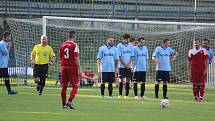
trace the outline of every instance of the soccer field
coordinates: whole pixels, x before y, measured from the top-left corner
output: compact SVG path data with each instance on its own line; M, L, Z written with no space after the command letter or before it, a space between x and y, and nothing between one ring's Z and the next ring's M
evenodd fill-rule
M133 90L131 90L129 99L117 99L117 89L114 90L115 97L111 100L107 97L101 100L99 96L100 92L100 88L81 88L75 101L76 110L68 110L62 109L60 97L60 88L45 88L44 94L42 96L38 96L36 92L35 88L27 87L13 87L20 93L17 95L7 95L5 87L0 87L0 121L214 121L215 107L215 95L214 90L206 90L205 101L203 102L193 102L191 87L186 85L170 85L169 88L168 94L170 102L170 106L167 108L161 108L160 103L161 99L154 99L153 85L149 84L146 87L146 96L150 99L140 100L135 100L133 97ZM160 98L162 94L162 90L160 90Z

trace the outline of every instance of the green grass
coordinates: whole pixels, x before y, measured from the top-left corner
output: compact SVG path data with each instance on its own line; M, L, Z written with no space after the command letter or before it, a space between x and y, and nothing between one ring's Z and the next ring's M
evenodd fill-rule
M61 105L60 94L60 88L46 88L43 96L38 96L34 88L26 87L13 87L20 93L17 95L7 95L5 87L0 87L0 121L214 121L215 109L215 94L214 90L206 90L205 101L203 102L193 102L191 87L188 85L169 85L169 96L171 105L167 108L161 108L160 103L161 99L154 99L153 87L152 83L146 86L146 96L150 98L146 100L137 100L133 99L133 90L131 90L129 99L117 99L117 90L114 91L115 97L111 100L106 97L105 99L99 99L100 90L95 88L91 89L90 88L80 89L77 97L75 101L76 110L63 110ZM161 98L162 93L160 93Z

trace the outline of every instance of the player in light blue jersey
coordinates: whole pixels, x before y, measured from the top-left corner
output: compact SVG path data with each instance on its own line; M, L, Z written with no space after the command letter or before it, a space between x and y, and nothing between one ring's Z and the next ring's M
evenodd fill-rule
M126 99L129 94L130 85L130 81L132 76L131 67L132 69L132 62L134 54L134 49L132 45L130 43L129 45L130 35L128 34L124 34L123 37L123 42L118 44L117 48L118 50L120 63L119 72L119 76L121 80L119 83L119 99L122 95L123 87L123 82L126 82L125 88L126 90L125 97Z
M209 40L208 39L204 39L202 43L202 47L206 49L207 51L209 62L210 65L213 61L213 55L214 57L213 49L209 47Z
M148 59L149 61L148 48L145 46L144 45L145 41L143 37L140 37L138 40L139 44L134 48L134 79L133 77L134 89L135 99L138 99L138 94L137 96L138 90L137 92L138 88L137 86L138 82L141 82L141 89L140 98L144 99L145 87L146 76L146 72L148 68Z
M176 51L169 47L168 48L170 40L168 39L164 39L161 46L156 47L155 51L154 51L152 56L152 60L156 62L156 73L155 90L155 97L158 98L159 86L160 81L163 81L163 97L164 99L168 99L167 94L167 84L169 80L169 73L171 70L171 61L174 61L176 58L178 54Z
M13 90L11 90L10 80L9 79L10 77L8 71L9 54L9 51L12 46L12 41L11 43L12 37L10 32L4 32L3 35L3 40L0 41L0 78L3 78L5 83L6 89L7 87L8 95L18 94L17 93L17 92Z
M118 53L116 47L114 45L114 39L111 37L110 37L106 39L106 44L100 47L98 52L97 59L98 72L100 77L101 77L101 97L104 98L105 84L106 82L110 83L108 84L109 98L112 99L112 97L113 88L112 84L115 80L115 70L117 74L118 73L119 59Z

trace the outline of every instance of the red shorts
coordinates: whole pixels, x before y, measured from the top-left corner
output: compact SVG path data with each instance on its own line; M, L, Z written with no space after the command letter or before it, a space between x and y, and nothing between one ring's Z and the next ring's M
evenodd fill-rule
M74 84L78 84L79 76L78 75L78 71L77 67L63 67L61 68L62 78L62 83L63 85Z
M196 83L205 83L207 80L207 76L202 72L192 72L191 75L191 82Z

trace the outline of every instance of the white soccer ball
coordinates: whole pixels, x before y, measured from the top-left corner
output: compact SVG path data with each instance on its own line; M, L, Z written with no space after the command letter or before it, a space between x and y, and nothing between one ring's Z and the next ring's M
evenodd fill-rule
M163 99L160 104L161 107L163 108L167 108L169 106L170 102L168 99Z

